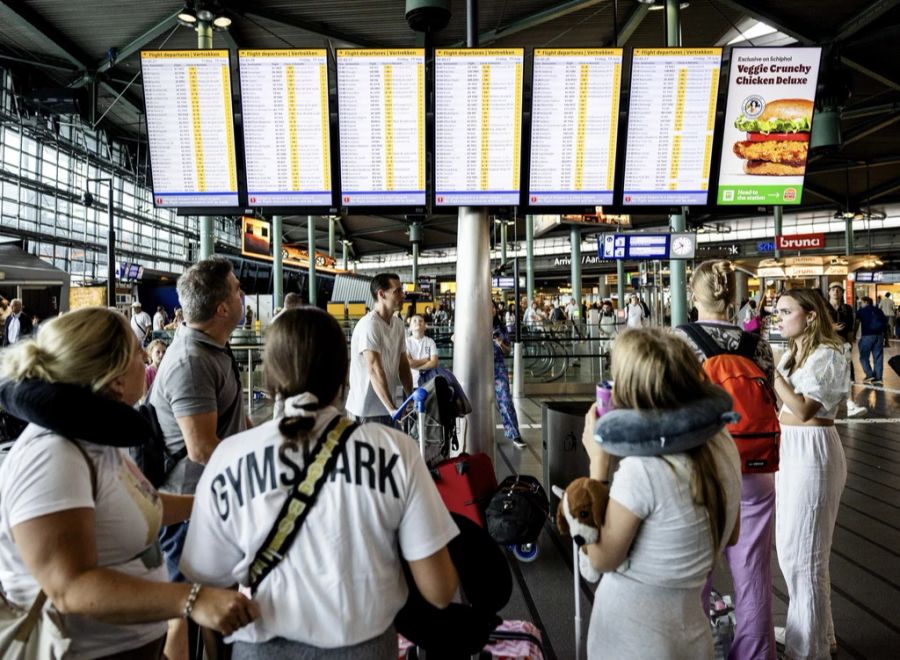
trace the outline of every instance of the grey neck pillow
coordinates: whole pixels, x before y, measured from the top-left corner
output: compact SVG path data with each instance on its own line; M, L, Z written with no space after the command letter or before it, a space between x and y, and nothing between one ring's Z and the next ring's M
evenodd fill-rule
M603 415L597 423L594 430L596 440L608 454L616 456L654 456L686 452L705 443L726 425L738 421L740 417L733 409L733 400L724 390L717 388L712 393L678 409L614 409Z

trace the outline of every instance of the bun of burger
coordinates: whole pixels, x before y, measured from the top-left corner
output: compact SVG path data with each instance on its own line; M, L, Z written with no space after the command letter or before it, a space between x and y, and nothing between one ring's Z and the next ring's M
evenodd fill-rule
M748 174L785 176L790 175L803 175L806 167L810 134L810 127L814 104L810 100L800 99L782 99L769 102L758 117L751 119L742 115L735 121L735 127L747 133L747 139L736 143L733 148L735 154L746 161L743 166L744 172Z

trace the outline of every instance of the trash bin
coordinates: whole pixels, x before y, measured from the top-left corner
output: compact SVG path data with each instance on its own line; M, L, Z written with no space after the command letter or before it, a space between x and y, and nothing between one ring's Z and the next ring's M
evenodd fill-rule
M554 485L564 489L573 480L579 477L589 476L589 460L581 441L584 424L584 418L594 400L583 401L553 401L543 403L541 412L544 485L550 500L551 517L555 515L559 499L551 492Z

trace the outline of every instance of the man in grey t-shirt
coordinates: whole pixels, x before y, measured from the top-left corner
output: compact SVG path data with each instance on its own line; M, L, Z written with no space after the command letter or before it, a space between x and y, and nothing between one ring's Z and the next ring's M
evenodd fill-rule
M149 401L155 408L169 451L173 453L186 449L186 456L178 462L160 489L179 494L193 494L206 463L220 441L249 427L244 410L240 374L227 342L243 313L240 285L228 260L214 257L199 262L187 270L178 280L177 289L185 321L160 366L150 392ZM160 538L172 581L185 581L178 568L188 522L163 527ZM166 648L166 657L183 657L187 644L186 626L180 620L170 625Z

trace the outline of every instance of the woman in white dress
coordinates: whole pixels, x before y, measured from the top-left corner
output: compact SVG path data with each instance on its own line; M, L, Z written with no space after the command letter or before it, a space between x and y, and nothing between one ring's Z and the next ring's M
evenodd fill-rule
M841 496L847 477L846 461L840 438L834 426L834 418L850 387L848 361L843 340L837 335L822 294L814 289L791 289L782 294L776 305L777 327L790 344L776 369L775 390L783 405L780 415L781 427L780 468L776 475L776 549L790 599L784 633L786 657L795 659L828 658L837 648L831 609L829 564L832 541Z
M614 410L605 414L595 426L595 406L587 414L583 443L589 455L591 478L603 482L608 478L609 454L623 457L614 478L599 541L585 547L594 568L605 573L596 592L588 636L588 658L671 658L698 660L713 658L713 642L708 619L701 605L701 590L717 556L738 538L741 478L738 452L724 425L732 419L732 398L704 378L700 366L687 344L666 330L640 329L622 333L615 345L612 365Z

